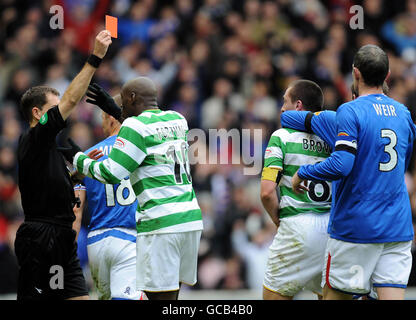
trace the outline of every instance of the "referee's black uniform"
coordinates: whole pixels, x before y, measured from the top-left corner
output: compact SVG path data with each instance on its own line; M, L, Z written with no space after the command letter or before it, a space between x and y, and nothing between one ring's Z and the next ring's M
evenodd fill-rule
M20 268L17 299L64 299L88 295L85 281L77 254L76 233L72 228L72 224L75 219L73 209L75 198L72 183L62 154L57 150L56 139L57 134L67 125L56 106L47 111L36 126L30 129L20 137L18 149L19 185L25 217L25 221L17 231L15 243L15 250Z

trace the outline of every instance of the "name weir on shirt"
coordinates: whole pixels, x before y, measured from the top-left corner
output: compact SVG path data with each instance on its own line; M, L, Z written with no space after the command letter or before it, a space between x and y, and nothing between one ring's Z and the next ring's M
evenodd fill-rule
M394 106L393 105L379 104L373 104L373 108L374 108L378 116L393 116L397 117Z

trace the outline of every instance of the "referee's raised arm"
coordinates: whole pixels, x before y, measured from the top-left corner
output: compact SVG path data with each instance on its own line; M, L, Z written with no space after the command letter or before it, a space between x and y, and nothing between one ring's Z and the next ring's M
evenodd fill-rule
M80 149L72 142L70 148L57 148L56 135L67 126L66 120L85 93L94 74L111 43L110 33L102 30L96 37L93 52L80 72L73 80L60 101L58 90L47 86L38 86L28 89L21 98L21 110L30 128L20 136L17 153L18 163L18 182L25 219L18 229L14 247L19 267L17 300L88 299L89 293L77 253L76 233L73 229L76 218L73 209L77 203L71 178L65 160L71 150ZM57 268L62 273L62 284L58 288L51 284L51 272Z
M93 76L95 71L98 67L102 59L105 55L110 44L112 43L109 31L103 30L97 35L92 55L89 58L87 62L77 76L73 80L63 95L58 107L64 121L66 120L74 108L85 94Z

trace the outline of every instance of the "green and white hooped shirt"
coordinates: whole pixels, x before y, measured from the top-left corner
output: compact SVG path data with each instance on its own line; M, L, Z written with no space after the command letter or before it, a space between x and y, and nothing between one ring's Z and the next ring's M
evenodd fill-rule
M138 116L128 118L123 122L114 145L107 159L100 162L91 159L81 152L77 153L74 159L74 167L83 174L104 183L117 184L128 175L139 204L136 212L137 230L138 234L152 234L193 231L203 229L202 216L192 184L189 165L187 136L188 128L186 118L174 111L162 111L158 109L151 109L143 112Z
M304 213L313 213L320 214L329 212L331 205L331 183L323 181L308 181L308 185L309 191L302 194L296 194L292 189L291 181L293 176L302 165L309 164L314 164L318 162L323 161L330 155L330 146L316 135L298 131L291 129L283 128L277 130L272 134L265 152L265 157L264 167L277 168L282 170L279 184L280 202L280 206L279 214L280 218L284 218Z

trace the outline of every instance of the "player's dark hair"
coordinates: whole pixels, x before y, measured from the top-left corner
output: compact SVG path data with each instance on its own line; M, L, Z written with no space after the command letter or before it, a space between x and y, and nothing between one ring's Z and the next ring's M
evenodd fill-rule
M23 95L20 102L20 110L25 120L30 122L32 118L32 108L37 107L42 110L43 106L47 103L47 93L50 93L54 95L59 96L59 92L55 89L47 86L36 86L27 90Z
M373 87L377 87L382 86L385 80L389 70L389 60L387 55L382 49L375 45L366 45L361 47L355 55L353 61L353 66L357 68L360 72L366 85Z
M289 93L289 98L290 96L291 101L295 101L299 100L302 101L305 110L313 112L321 111L323 106L324 99L322 90L319 85L314 82L309 80L302 79L300 80L296 80L290 84L291 89Z

